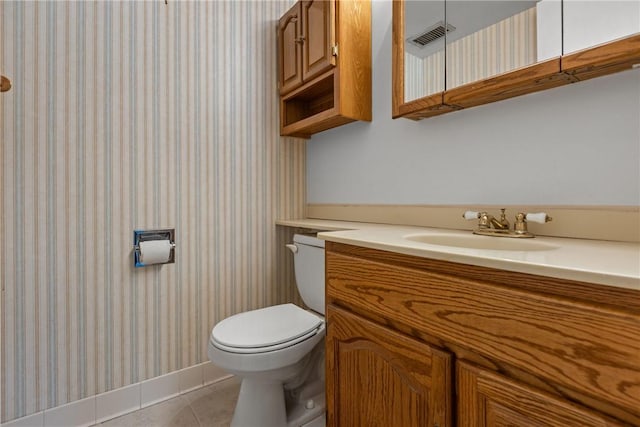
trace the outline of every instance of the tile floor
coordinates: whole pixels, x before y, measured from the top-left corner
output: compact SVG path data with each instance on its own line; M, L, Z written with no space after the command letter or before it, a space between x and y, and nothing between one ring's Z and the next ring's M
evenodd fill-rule
M230 425L241 382L233 377L211 385L120 417L98 424L101 427L225 427Z

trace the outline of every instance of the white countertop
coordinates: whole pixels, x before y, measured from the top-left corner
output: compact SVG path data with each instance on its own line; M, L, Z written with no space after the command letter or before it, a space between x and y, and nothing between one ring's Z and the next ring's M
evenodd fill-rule
M329 241L434 259L494 268L505 270L600 284L636 290L640 291L640 243L632 243L548 237L536 237L532 239L522 239L554 247L552 249L527 251L477 249L429 244L406 239L405 236L419 234L439 235L470 236L472 232L431 228L306 219L301 220L278 221L279 225L302 227L320 230L342 230L340 231L324 231L318 234L319 238ZM507 239L503 237L475 236L481 239Z

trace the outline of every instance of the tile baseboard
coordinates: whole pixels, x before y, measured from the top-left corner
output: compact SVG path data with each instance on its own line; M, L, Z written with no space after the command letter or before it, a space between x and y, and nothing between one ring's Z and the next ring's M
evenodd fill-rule
M140 383L135 384L104 393L96 396L96 424L130 413L141 408L141 398Z
M57 426L72 427L82 427L95 425L158 403L228 378L232 376L210 362L206 362L157 377L66 404L7 422L0 427L53 427Z
M147 380L140 383L140 398L141 408L144 408L178 396L180 393L179 383L180 371L164 375Z
M52 427L64 427L71 426L86 427L96 424L96 397L89 397L53 408L44 411L44 425Z
M13 427L27 427L44 426L44 411L43 411L27 416L16 419L11 421L7 423L3 423L2 427L8 426Z

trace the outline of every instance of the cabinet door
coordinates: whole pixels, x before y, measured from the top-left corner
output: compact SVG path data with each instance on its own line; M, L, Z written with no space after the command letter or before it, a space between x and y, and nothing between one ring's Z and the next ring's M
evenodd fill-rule
M301 6L303 35L302 52L302 75L303 81L308 81L318 75L335 65L335 58L332 51L334 44L334 16L335 2L324 0L308 0L302 2Z
M284 94L289 92L302 84L302 68L301 64L302 44L302 30L301 7L298 3L280 18L278 28L278 57L280 94Z
M618 426L622 425L608 419L601 415L501 376L493 372L479 368L464 362L457 362L458 427L511 427L558 426L567 427Z
M370 427L375 426L385 427L394 426L446 427L451 425L451 358L449 354L431 347L424 343L396 332L331 305L327 309L328 328L327 339L327 392L328 426Z

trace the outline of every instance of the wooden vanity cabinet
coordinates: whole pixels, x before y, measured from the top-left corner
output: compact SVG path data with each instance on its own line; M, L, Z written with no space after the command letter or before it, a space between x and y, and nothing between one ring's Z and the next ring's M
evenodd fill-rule
M315 133L358 120L371 121L371 9L370 0L304 0L297 3L280 18L278 25L278 71L280 102L280 135L308 138Z
M328 330L326 339L328 351L327 366L331 375L327 375L328 401L328 426L438 426L442 427L451 426L451 355L435 348L334 306L327 308Z
M328 426L400 425L404 427L417 426L443 425L472 426L640 426L640 291L435 260L331 242L326 242L327 323L327 382ZM396 421L378 425L374 420L391 410ZM429 418L431 413L444 415L444 419ZM447 414L448 408L454 408L450 418Z
M456 362L457 374L457 403L461 409L458 413L458 427L467 427L559 426L568 427L586 427L623 426L621 424L606 418L602 415L522 384L500 375L490 370L480 368L466 362Z

